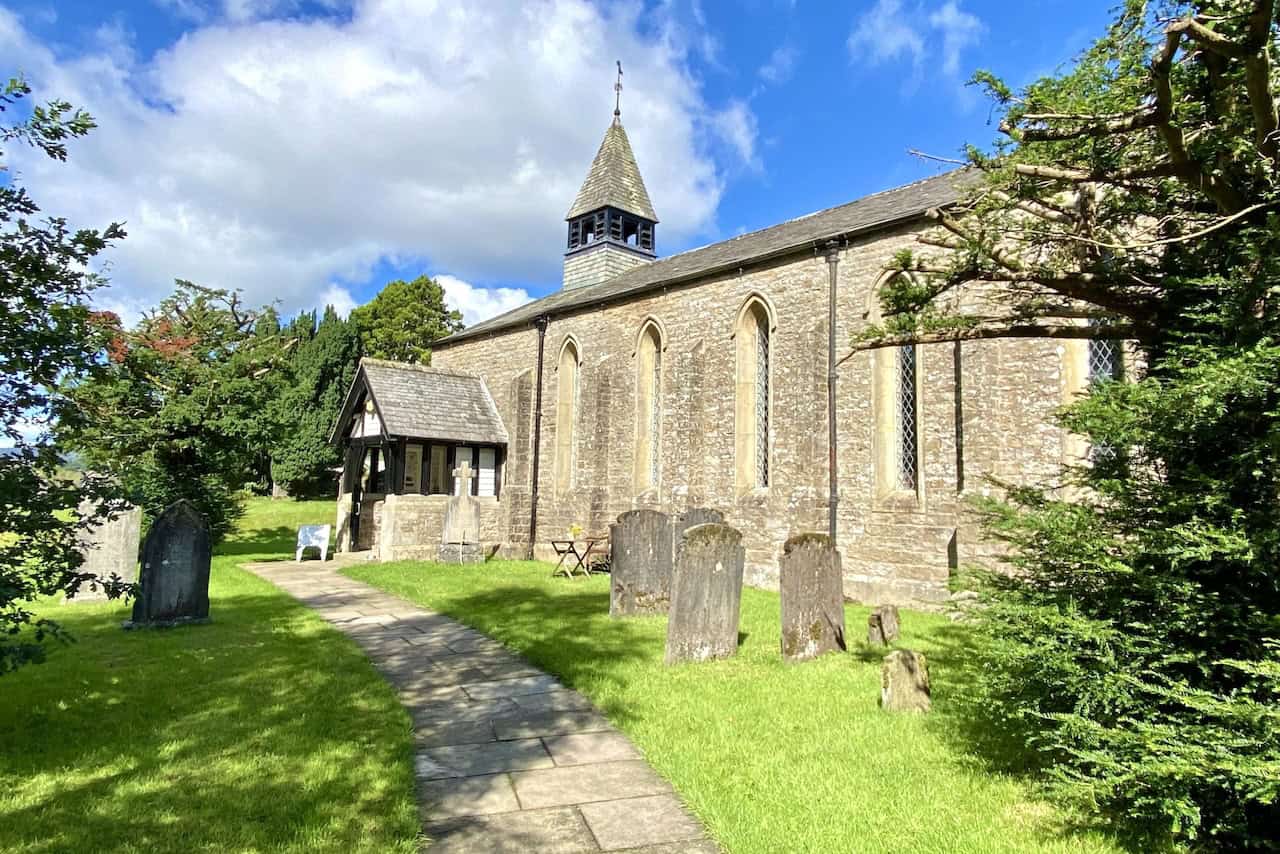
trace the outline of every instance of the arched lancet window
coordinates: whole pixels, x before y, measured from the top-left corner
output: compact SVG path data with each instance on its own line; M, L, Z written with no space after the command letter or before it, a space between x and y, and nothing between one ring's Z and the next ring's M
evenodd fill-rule
M735 331L736 349L736 479L739 492L768 487L771 479L770 462L770 446L772 329L771 312L760 297L752 297L740 311Z
M636 347L636 439L633 478L636 491L640 492L659 486L662 406L662 355L663 343L660 329L654 321L647 321L642 329Z
M576 344L571 338L566 340L561 349L557 369L557 384L555 484L558 491L568 490L573 487L576 458L576 420L579 396L579 377L580 355Z

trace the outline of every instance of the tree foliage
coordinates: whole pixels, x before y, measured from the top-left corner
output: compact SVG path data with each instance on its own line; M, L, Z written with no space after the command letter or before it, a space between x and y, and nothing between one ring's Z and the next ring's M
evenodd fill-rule
M352 382L360 356L359 332L352 323L342 319L330 305L316 327L314 313L303 313L287 332L297 343L290 361L290 382L281 391L274 404L279 431L272 445L272 478L294 497L332 496L336 485L334 470L341 462L340 452L329 441L329 435L346 392Z
M104 281L87 270L90 262L112 242L126 236L117 223L100 230L72 230L62 218L37 219L40 209L20 183L20 176L10 173L0 189L0 380L0 433L14 448L0 457L0 652L0 675L41 656L44 636L62 634L55 622L35 618L27 606L36 597L60 592L72 594L84 584L98 585L82 571L76 536L80 528L114 509L104 483L91 476L72 481L59 476L60 458L47 431L52 422L77 423L82 414L57 388L60 378L92 374L102 335L87 300ZM67 159L67 140L87 134L95 125L88 114L61 101L32 107L25 120L0 123L0 144L30 145L57 161ZM22 80L12 79L0 90L0 114L23 110L31 90ZM100 509L80 519L72 511L87 499ZM102 585L110 596L119 596L129 588L117 580ZM21 628L34 626L34 633L18 639ZM0 150L0 171L9 168Z
M410 281L396 280L388 283L372 301L352 311L351 319L359 329L363 354L370 357L404 362L428 364L430 360L430 342L463 328L461 314L445 307L443 288L428 276L422 275Z
M111 475L152 519L176 499L187 498L208 518L215 542L226 536L240 512L237 494L254 479L265 441L262 413L269 404L275 385L265 380L283 365L287 349L270 314L261 335L256 328L261 313L244 307L236 293L206 288L179 279L174 293L130 330L116 327L107 348L108 364L87 378L67 384L68 392L87 417L81 423L60 425L60 439L83 454L88 468Z
M1057 790L1116 822L1202 850L1274 850L1280 843L1280 344L1280 133L1276 130L1275 0L1145 3L1128 1L1109 30L1069 70L1015 92L991 73L977 75L1001 110L1004 139L993 152L969 150L971 191L960 206L930 213L937 224L917 251L899 255L881 296L886 320L857 346L1023 336L1131 339L1147 369L1131 382L1101 382L1063 413L1063 423L1103 451L1065 472L1062 489L1020 487L980 508L989 531L1009 542L1014 573L989 578L990 604L979 617L990 640L977 660L978 702L998 731L1034 746L1046 762Z

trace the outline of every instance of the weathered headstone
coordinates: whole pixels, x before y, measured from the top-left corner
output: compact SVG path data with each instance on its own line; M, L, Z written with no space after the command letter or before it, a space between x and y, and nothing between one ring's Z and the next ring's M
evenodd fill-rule
M931 711L931 699L929 675L925 656L912 650L897 649L885 656L882 666L881 708L887 711L926 712Z
M78 537L83 563L80 570L104 581L116 576L123 581L131 583L136 579L140 538L141 508L130 506L80 531ZM74 596L63 600L68 603L101 602L108 598L102 588L94 589L90 582L84 582ZM78 511L81 518L89 517L96 511L97 505L89 500L81 504Z
M610 616L623 617L667 613L670 602L673 558L671 545L672 535L671 519L664 513L649 509L639 509L622 513L610 528L611 578Z
M693 507L675 515L672 520L672 556L673 562L682 542L685 531L696 525L705 524L725 524L724 515L721 511L709 508Z
M453 473L457 487L455 495L450 496L446 504L443 521L442 540L437 559L445 563L482 563L485 558L484 549L480 542L480 513L479 504L471 494L471 481L476 473L465 459Z
M207 621L209 617L209 587L211 552L210 530L207 521L189 501L181 500L171 505L153 522L143 547L139 592L133 606L132 619L124 624L126 628L161 627Z
M745 561L741 532L725 525L711 523L692 527L685 531L673 568L672 593L668 624L665 663L670 664L686 661L701 661L732 656L737 650L741 594Z
M327 554L331 529L331 525L307 525L299 527L295 551L295 562L301 562L305 549L314 548L318 549L321 562L327 560Z
M780 560L780 586L782 631L781 644L783 658L788 661L804 661L834 650L846 649L841 558L828 535L817 533L803 533L786 540Z
M890 605L884 605L874 608L868 618L868 643L874 645L887 646L899 636L900 626L899 614L896 606Z

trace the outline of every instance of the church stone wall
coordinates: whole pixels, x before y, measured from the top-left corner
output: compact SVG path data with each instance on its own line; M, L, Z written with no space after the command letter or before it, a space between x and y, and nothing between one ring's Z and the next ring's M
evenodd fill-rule
M778 553L790 534L827 528L826 308L828 267L820 254L803 254L551 320L546 331L537 550L544 557L548 540L566 536L571 525L602 534L619 513L640 506L677 511L689 506L716 507L744 534L749 583L776 587ZM919 348L920 488L915 496L877 494L872 355L852 356L840 369L837 398L839 497L838 520L847 594L864 601L905 603L946 598L948 576L957 563L991 556L965 509L965 495L991 490L987 475L1020 483L1051 479L1062 459L1064 435L1049 420L1063 399L1063 350L1053 342L1024 340L931 345ZM482 375L512 436L500 504L508 553L520 554L528 544L530 456L537 332L525 327L436 349L434 365ZM744 302L755 295L772 307L771 486L739 495L735 485L735 322ZM914 244L915 227L854 241L839 254L836 355L848 353L851 337L866 325L873 287L895 251ZM632 472L636 438L636 343L642 325L652 318L663 332L659 487L636 494ZM555 489L557 356L571 335L581 356L573 487Z

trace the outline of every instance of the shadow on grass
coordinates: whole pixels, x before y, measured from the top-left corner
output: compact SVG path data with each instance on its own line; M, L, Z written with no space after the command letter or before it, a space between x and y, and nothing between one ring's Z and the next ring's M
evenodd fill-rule
M946 717L931 717L930 728L961 757L982 773L1003 775L1024 782L1045 798L1046 772L1051 763L1029 744L1029 731L1013 728L975 695L974 687L977 677L975 658L976 628L960 621L938 625L918 634L928 646L929 673L935 706ZM1118 847L1139 854L1151 854L1173 850L1150 836L1105 822L1100 815L1064 809L1058 815L1056 834L1064 838L1080 833L1092 833L1104 836ZM898 642L887 648L874 648L864 642L856 653L861 661L880 662L890 649L903 646Z
M378 679L359 651L338 635L301 619L301 608L267 593L216 596L212 624L126 634L118 628L120 614L111 608L63 616L80 642L51 650L47 664L7 677L0 705L0 849L28 851L361 850L412 850L395 833L413 825L409 776L408 722L390 690L378 692Z
M249 529L242 532L235 537L224 541L217 548L217 555L237 556L270 554L276 556L293 555L297 537L297 528L285 526Z

